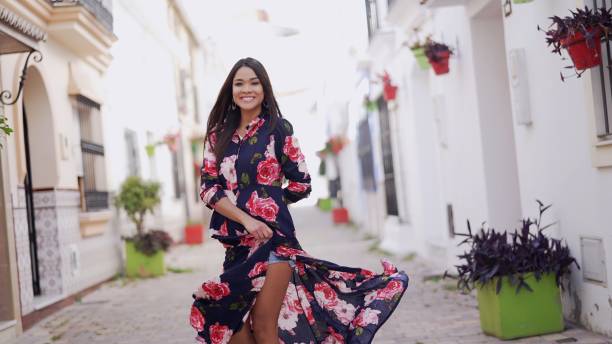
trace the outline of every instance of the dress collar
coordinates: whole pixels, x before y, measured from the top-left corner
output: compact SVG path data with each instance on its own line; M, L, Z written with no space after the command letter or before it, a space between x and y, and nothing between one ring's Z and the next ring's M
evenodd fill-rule
M244 140L249 138L253 136L262 125L264 124L265 120L265 116L262 112L259 115L251 120L247 127L248 129L246 133L242 139ZM238 133L238 129L236 129L232 137L232 141L236 143L240 142L240 137Z

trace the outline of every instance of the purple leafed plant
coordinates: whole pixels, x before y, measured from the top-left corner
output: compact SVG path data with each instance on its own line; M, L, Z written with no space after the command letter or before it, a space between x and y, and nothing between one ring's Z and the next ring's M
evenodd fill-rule
M557 285L563 288L561 277L570 272L570 265L575 263L579 270L578 263L571 255L568 247L561 240L547 237L544 232L551 224L544 227L540 227L542 215L551 205L545 206L538 199L539 209L539 216L537 220L523 219L521 228L512 233L496 231L492 228L484 229L484 224L478 232L473 235L469 219L467 223L468 234L457 234L468 237L458 245L469 245L470 247L464 254L458 256L462 261L461 265L456 265L458 276L458 288L464 291L470 291L476 286L481 286L491 282L496 283L496 293L500 292L502 285L502 277L508 277L511 286L516 286L517 293L523 288L532 291L532 289L525 281L526 274L533 273L538 282L546 274L555 274ZM530 231L535 225L535 231Z
M447 45L443 43L437 42L429 38L428 37L424 45L424 50L425 54L430 61L437 62L441 60L440 54L444 52L448 52L449 54L453 53L452 49Z
M597 37L604 37L608 40L608 34L612 25L612 18L611 9L601 8L594 10L586 7L583 9L578 8L574 10L570 10L570 16L561 17L557 16L553 16L549 18L552 22L547 31L538 26L538 30L545 32L547 45L553 48L552 52L561 55L564 40L572 37L578 33L583 35L588 47L591 48L595 45L594 39ZM581 76L583 72L576 71L577 78ZM567 66L566 69L573 69L573 66ZM566 77L561 74L562 81Z

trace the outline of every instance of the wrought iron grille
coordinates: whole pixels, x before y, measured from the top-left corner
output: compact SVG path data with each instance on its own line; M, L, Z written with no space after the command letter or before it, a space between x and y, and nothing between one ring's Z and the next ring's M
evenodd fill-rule
M82 96L76 97L76 110L78 114L79 120L81 139L81 146L83 169L83 177L82 190L85 203L83 207L85 211L94 211L108 208L108 192L103 190L104 180L102 175L105 168L104 161L104 147L96 138L93 129L93 117L99 115L100 105Z
M376 185L374 175L374 169L372 144L370 130L368 120L365 119L360 122L358 129L358 144L357 151L359 159L363 183L363 189L372 192L376 191Z
M612 107L612 57L610 43L608 40L602 40L602 65L598 66L593 74L594 86L599 85L600 87L600 92L597 98L601 97L601 109L597 119L598 124L597 135L601 138L610 138L612 135L611 125ZM612 0L593 0L593 8L610 8L612 5Z
M379 112L381 145L384 175L384 182L387 212L388 215L399 215L398 209L394 171L390 124L389 121L389 113L386 101L381 97L377 100Z

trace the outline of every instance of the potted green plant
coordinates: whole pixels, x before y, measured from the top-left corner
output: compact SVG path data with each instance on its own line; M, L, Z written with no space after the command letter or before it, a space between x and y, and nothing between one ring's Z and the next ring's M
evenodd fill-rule
M1 131L6 135L10 135L13 131L13 129L8 125L8 121L7 117L0 115L0 131ZM2 144L0 142L0 148L2 148Z
M436 75L441 75L449 73L449 59L453 52L451 48L447 45L443 43L437 42L428 37L425 44L425 54L434 71Z
M204 230L204 224L200 221L195 221L191 220L186 223L184 229L184 233L185 243L191 245L198 244L202 244L204 236L203 234Z
M160 188L160 183L149 181L143 181L140 177L134 176L130 176L122 183L119 193L115 199L115 205L125 211L129 219L135 224L137 232L134 236L124 237L125 241L126 257L126 275L129 277L148 277L161 275L165 274L164 253L172 243L171 237L164 230L153 230L145 231L144 224L145 216L147 212L153 212L155 206L157 206L160 202L159 192Z
M520 4L529 3L533 1L534 0L513 0L513 3L516 4Z
M538 200L539 206L539 216L537 220L527 219L522 220L522 227L512 233L495 231L492 227L485 230L483 226L479 232L473 234L468 220L468 234L462 234L468 237L459 245L466 244L470 247L464 254L459 256L461 263L456 266L458 274L458 288L465 291L476 289L482 331L502 339L510 339L558 332L564 329L563 315L559 287L563 288L562 277L570 273L570 267L573 263L579 268L577 262L571 255L568 247L561 240L548 237L543 232L551 225L540 227L542 215L551 205L545 206Z
M577 75L580 76L582 71L597 66L601 64L601 38L608 39L608 34L609 30L612 25L612 19L611 10L603 8L593 10L586 7L583 9L577 9L569 12L571 15L562 18L558 16L551 17L552 23L548 30L542 30L539 26L538 29L545 32L547 45L553 47L552 52L562 55L562 49L566 49L573 63L573 67L576 71ZM572 68L571 65L566 68ZM563 73L561 76L564 79Z

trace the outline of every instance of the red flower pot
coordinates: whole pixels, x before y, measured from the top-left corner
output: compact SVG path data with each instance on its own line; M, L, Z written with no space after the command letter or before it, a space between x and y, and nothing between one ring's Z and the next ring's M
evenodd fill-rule
M387 101L395 100L396 96L397 88L397 86L387 85L385 85L383 91L383 96L386 102Z
M449 63L450 51L439 51L441 52L436 52L436 59L429 59L429 61L436 75L448 74L449 70Z
M332 211L333 222L336 224L345 224L349 222L348 210L345 208L334 208Z
M185 229L185 243L190 245L197 244L201 244L203 241L203 227L205 227L201 224L192 224L190 225L186 225L184 229Z
M597 66L601 64L601 39L599 31L598 29L594 34L592 42L588 43L584 36L580 31L571 36L561 40L562 47L567 50L571 58L576 69L583 70ZM588 32L592 32L595 30L591 30Z

